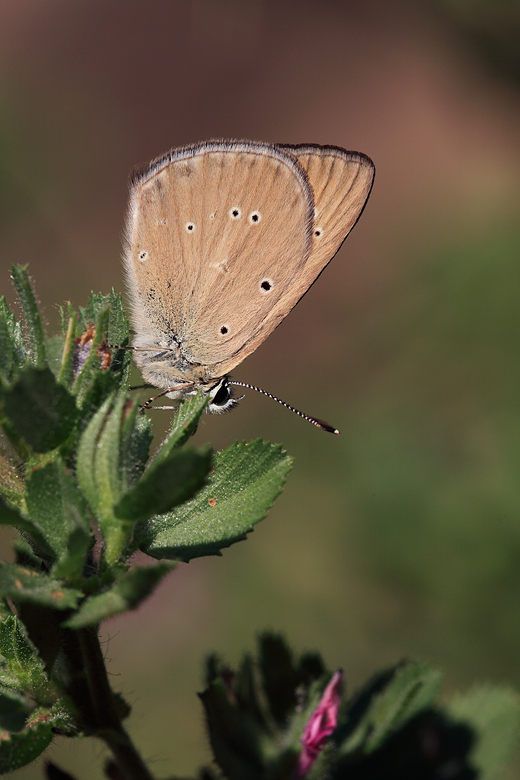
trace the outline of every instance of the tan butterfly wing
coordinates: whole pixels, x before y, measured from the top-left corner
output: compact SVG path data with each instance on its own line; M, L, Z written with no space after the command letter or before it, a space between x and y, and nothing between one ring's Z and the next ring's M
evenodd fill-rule
M338 147L310 145L280 147L294 155L307 174L313 193L315 206L313 230L312 248L299 284L294 286L291 292L292 307L307 290L338 251L343 242L358 220L370 195L375 173L374 163L367 156L357 152L350 152Z
M261 143L222 141L172 150L133 178L127 224L125 262L132 299L136 346L157 348L179 345L181 359L169 362L168 379L218 378L231 370L262 343L314 282L358 219L370 192L374 168L368 157L333 147L279 147ZM154 361L153 351L137 353L141 367Z
M218 375L225 374L261 344L308 290L335 254L359 218L370 194L375 174L374 164L367 156L356 152L350 152L338 147L311 145L278 147L294 156L305 172L312 189L314 203L311 251L305 262L299 265L289 285L285 288L284 293L270 308L258 331L252 333L243 352L238 359L220 363L216 369ZM274 268L270 275L275 276L278 268Z
M127 246L125 261L133 303L134 325L138 335L136 342L141 346L166 346L174 338L189 364L208 366L208 375L218 377L243 360L275 328L266 328L269 312L284 298L294 279L299 276L310 252L314 204L306 176L293 156L268 144L241 142L209 142L205 144L172 151L135 177L132 187L126 232Z

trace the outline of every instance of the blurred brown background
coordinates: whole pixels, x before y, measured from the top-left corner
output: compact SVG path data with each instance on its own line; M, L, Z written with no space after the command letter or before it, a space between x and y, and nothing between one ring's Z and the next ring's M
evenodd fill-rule
M128 726L157 776L192 774L207 757L200 702L202 658L214 649L234 664L264 627L283 631L298 652L319 648L330 668L343 667L351 691L376 670L405 656L426 659L444 670L447 694L482 680L520 685L520 415L519 411L520 171L520 12L509 2L274 0L2 0L0 34L0 172L1 290L13 301L8 275L12 263L29 263L50 332L58 323L56 303L85 304L90 291L121 290L120 243L130 169L175 146L216 137L250 138L283 143L329 143L368 153L378 168L373 193L359 224L327 271L268 341L234 372L235 378L255 383L339 427L340 438L323 434L271 402L250 393L233 414L204 420L196 437L223 449L234 440L260 437L282 442L296 462L285 491L268 517L247 540L216 557L181 566L137 613L102 626L112 682L135 706ZM72 745L62 738L48 756L82 780L99 778L102 748L92 741ZM18 780L42 777L40 762L15 774ZM157 414L153 421L160 435L169 422Z

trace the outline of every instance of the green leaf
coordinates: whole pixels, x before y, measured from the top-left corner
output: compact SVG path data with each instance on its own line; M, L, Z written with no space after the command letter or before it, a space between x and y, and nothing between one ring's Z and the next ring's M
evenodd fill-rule
M153 439L150 418L140 413L139 406L135 403L123 423L121 435L120 465L123 489L128 489L136 483L143 473L149 456L151 443Z
M110 396L92 418L81 438L78 449L77 464L77 476L79 485L95 516L106 544L106 556L109 564L114 563L129 540L134 524L115 515L114 507L119 501L126 488L127 475L121 467L122 455L122 440L128 436L128 430L124 427L127 415L132 415L133 404L127 402L123 392L114 397Z
M368 692L363 692L359 698L366 700L363 713L356 727L352 730L347 739L343 739L342 730L338 733L339 750L337 755L344 755L360 750L365 754L370 754L379 748L383 742L420 712L433 705L440 691L441 675L438 671L430 669L425 663L407 662L388 673L381 675ZM353 711L359 703L355 701L350 706Z
M63 634L60 624L68 615L60 612L53 607L45 607L38 603L24 602L16 602L17 616L27 637L34 647L48 677L54 673L61 682L65 683L63 664L63 656L61 652L63 645Z
M100 529L106 544L107 562L114 563L127 542L131 532L132 524L116 517L114 513L114 506L119 500L124 488L120 466L120 442L121 430L124 420L126 399L124 394L120 393L115 400L113 408L105 417L96 446L94 474L97 494L97 517Z
M223 452L214 455L214 470L210 475L206 485L190 500L172 512L149 520L135 528L135 538L140 548L152 557L185 560L205 555L218 554L221 549L245 538L256 523L263 519L274 501L281 491L292 462L279 445L272 445L259 439L249 444L236 443Z
M125 471L127 488L135 484L133 490L124 495L115 510L118 516L136 520L144 520L154 515L166 512L193 495L202 485L210 466L209 461L211 454L209 449L202 449L183 458L178 448L190 437L197 427L198 421L208 401L207 397L200 393L194 398L182 404L168 436L158 451L143 477L137 483L137 479L143 471L148 457L152 436L149 418L139 413L137 404L125 421L122 438L121 467Z
M426 664L410 662L399 668L391 682L377 698L373 711L371 735L364 745L367 752L372 752L394 731L402 726L420 712L433 704L440 692L442 674L436 670L430 669Z
M63 348L60 368L58 376L58 382L70 390L74 380L74 365L76 337L76 326L77 322L75 313L73 312L69 319L67 329L63 343Z
M297 676L291 651L287 644L282 637L268 632L260 636L258 640L259 648L259 665L262 676L262 683L272 716L276 722L280 726L287 722L288 717L295 709L297 702L297 689L301 681Z
M111 372L122 372L121 383L127 383L132 357L131 351L117 348L117 346L127 346L129 339L129 323L123 308L121 295L112 290L109 295L105 295L92 293L87 307L80 309L80 317L83 329L87 329L90 323L96 323L101 312L108 309L109 313L107 328L107 341L112 351L112 357Z
M475 734L476 738L470 751L470 763L477 771L479 780L492 780L501 776L505 764L517 744L520 731L520 699L517 693L508 688L502 687L483 686L476 687L464 694L457 696L446 708L449 715L456 721L467 724Z
M108 298L110 310L108 329L108 342L111 346L112 350L112 361L111 368L112 372L121 372L121 382L127 385L132 361L132 354L131 350L117 349L117 346L127 346L129 341L129 322L124 310L121 295L112 290Z
M17 459L13 452L8 452L7 439L4 438L0 445L5 452L0 451L0 493L10 501L16 505L20 505L24 490L24 482L21 473L21 469L17 468Z
M69 628L76 629L98 624L103 620L125 611L137 608L142 601L149 596L161 579L177 565L173 562L161 562L157 564L144 567L137 567L122 575L112 588L104 593L92 597L84 602L76 613L64 625Z
M13 732L22 730L33 707L30 706L27 696L20 692L5 687L0 684L0 729Z
M61 334L57 334L46 339L45 346L46 344L46 356L47 364L58 382L59 382L59 377L63 355L64 343L64 339Z
M35 554L27 539L25 534L13 540L12 545L15 556L15 563L25 568L31 568L41 572L44 567L44 561L41 555Z
M81 591L66 587L64 583L53 579L47 575L9 563L0 561L0 595L11 598L16 602L27 602L62 610L76 607L83 596Z
M51 546L49 545L37 526L32 520L21 515L18 510L8 505L4 500L0 499L0 524L13 526L30 537L31 546L37 554L41 555L49 559L53 559L54 553Z
M5 598L0 597L0 621L6 620L6 619L14 614L9 604Z
M39 573L48 572L53 556L52 550L48 548L44 538L41 536L41 541L35 542L33 537L40 534L39 530L26 518L19 516L22 524L26 523L29 530L21 529L20 535L14 538L11 543L14 555L15 563L25 569L31 569ZM0 499L0 510L2 509ZM8 506L7 511L11 511ZM43 548L47 548L48 552Z
M89 300L86 307L79 307L79 312L80 328L83 332L87 330L90 324L95 323L101 311L108 310L109 304L108 296L104 294L91 292Z
M112 293L107 295L102 293L97 293L91 292L89 300L86 307L79 307L81 331L86 331L91 324L96 322L100 313L111 308L113 305L120 306L120 311L117 316L122 315L123 320L126 320L121 303L121 296L118 296L112 289Z
M35 710L23 730L15 733L4 733L0 742L0 774L10 773L25 766L33 761L47 749L54 737L52 729L60 721L47 710Z
M65 339L67 335L69 329L70 323L70 318L76 319L76 314L72 305L70 301L68 301L66 306L58 305L57 307L60 315L61 323L61 330L63 338Z
M199 696L204 707L207 726L214 758L227 778L242 778L249 780L262 780L265 771L261 735L253 722L247 717L233 704L222 680L218 678Z
M35 297L32 289L27 270L27 266L14 266L12 269L12 278L15 286L25 315L30 348L29 352L29 356L32 363L36 368L42 369L46 366L44 336L43 329Z
M29 472L26 482L26 500L27 512L54 554L54 559L65 558L67 553L72 553L78 568L71 567L71 560L69 556L69 574L81 574L85 556L94 540L91 531L85 502L74 480L65 467L62 460L58 459ZM79 554L83 550L83 560ZM74 535L73 541L70 535Z
M196 449L172 451L168 457L152 463L136 485L124 495L114 509L116 516L132 521L145 520L155 515L165 513L193 496L203 485L212 463L212 449L208 447Z
M254 723L259 732L263 732L268 735L272 735L273 730L269 715L265 710L265 688L261 689L259 682L259 678L256 672L256 665L250 653L243 656L238 673L234 680L234 692L239 709Z
M0 303L0 370L5 380L10 380L15 369L25 364L26 360L26 351L21 324L17 322L14 316L10 310L6 301L5 296L1 296Z
M91 420L93 415L109 397L114 395L120 389L120 378L108 370L103 371L97 370L94 374L91 384L88 386L81 402L80 414L77 427L80 434L84 431Z
M0 654L4 657L3 672L3 684L20 689L31 696L41 704L52 705L57 697L54 688L47 678L42 661L33 645L26 636L19 620L14 615L0 623Z
M155 458L156 462L163 458L166 458L173 449L183 446L196 431L201 416L209 401L209 396L199 391L194 397L181 403L174 417L171 430L166 440L162 445Z
M111 520L113 516L112 507L119 499L124 488L120 467L120 434L124 421L126 398L122 393L116 397L113 407L104 415L103 422L96 445L95 460L95 469L94 473L98 498L99 518L101 522L105 516Z
M94 544L95 540L91 531L79 526L72 530L67 539L66 548L62 553L52 571L52 577L59 579L74 579L82 574L88 554Z
M27 367L21 371L13 386L3 389L4 412L12 426L36 452L46 452L56 448L68 438L74 427L77 416L77 412L74 398L55 378L49 368Z
M110 395L90 420L88 425L82 435L78 447L77 453L76 472L79 486L96 518L99 512L99 499L96 476L96 459L98 443L105 423L114 401L114 395Z
M2 305L0 307L0 373L3 379L8 381L12 373L14 349L14 344L9 331L7 318L5 298L2 296Z

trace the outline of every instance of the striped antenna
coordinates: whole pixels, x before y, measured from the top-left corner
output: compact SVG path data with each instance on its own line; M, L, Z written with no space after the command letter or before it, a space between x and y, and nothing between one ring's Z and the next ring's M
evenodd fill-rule
M239 386L256 391L279 403L288 409L317 427L323 430L334 434L339 435L339 430L338 430L326 422L307 415L270 393L256 386L246 383L228 380L228 384Z
M305 414L276 396L256 386L246 383L238 381L233 381L226 378L226 384L238 386L253 390L279 403L302 418L324 431L339 435L339 430L325 421L319 419ZM148 408L163 409L168 409L171 407L151 407L152 402L165 395L172 390L177 388L168 388L159 394L149 399L146 403L141 406L141 412ZM151 348L144 347L124 346L107 345L108 347L118 349L152 351L157 351L157 347ZM194 382L180 383L178 387L193 385ZM168 347L158 350L162 352L174 351ZM138 389L145 388L145 385L131 389Z

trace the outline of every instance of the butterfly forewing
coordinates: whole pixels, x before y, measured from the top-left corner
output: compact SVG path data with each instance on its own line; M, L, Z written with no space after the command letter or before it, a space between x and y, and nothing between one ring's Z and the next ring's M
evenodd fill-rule
M213 376L220 376L239 363L263 341L275 326L270 327L269 312L284 299L293 281L301 275L311 249L314 202L307 178L293 156L266 144L212 142L174 151L152 164L135 182L132 189L127 230L128 248L125 265L135 281L134 315L138 330L142 334L148 322L153 322L153 333L160 331L165 342L173 335L190 362L206 365Z

